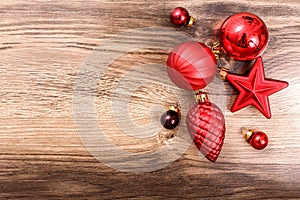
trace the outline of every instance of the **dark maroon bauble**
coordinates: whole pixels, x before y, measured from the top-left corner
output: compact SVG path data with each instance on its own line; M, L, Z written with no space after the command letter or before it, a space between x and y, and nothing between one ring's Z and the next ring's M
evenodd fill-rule
M243 61L248 60L252 60L257 58L262 55L267 46L268 42L268 31L266 26L262 19L255 15L250 13L242 12L243 13L238 13L231 16L226 19L222 26L220 30L220 42L222 47L229 56L234 59Z
M165 112L161 117L161 123L164 127L164 128L168 129L172 129L176 128L179 123L179 114L176 112L172 110L169 110Z
M178 7L174 9L171 14L170 17L171 22L176 25L179 26L187 25L188 24L190 20L190 16L188 12L185 8L179 7Z
M268 139L267 135L264 132L260 131L256 131L258 132L253 132L249 139L249 143L256 149L260 150L265 148L268 144Z

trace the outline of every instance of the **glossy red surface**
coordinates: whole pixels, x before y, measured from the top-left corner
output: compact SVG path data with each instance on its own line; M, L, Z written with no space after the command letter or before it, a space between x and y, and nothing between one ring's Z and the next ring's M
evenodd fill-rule
M220 32L220 42L222 47L229 56L234 59L243 61L246 60L252 60L262 55L267 46L268 42L268 31L266 26L264 22L257 16L253 14L249 13L238 13L233 15L226 19L221 27Z
M247 106L252 105L256 107L266 118L271 118L271 113L269 101L268 96L277 92L283 89L288 86L288 82L271 79L265 79L264 68L263 63L261 57L259 57L254 64L248 76L244 76L229 74L227 75L226 79L240 92L233 105L230 111L234 112L243 108Z
M162 124L164 128L168 129L172 129L176 128L179 123L180 119L179 118L179 114L176 112L172 110L169 110L165 112L161 117L161 124Z
M189 23L190 17L189 13L188 12L185 8L179 7L178 7L174 9L171 14L170 17L171 22L175 25L180 26L187 25Z
M181 44L174 48L171 52L168 58L167 63L167 71L170 78L174 84L183 89L190 90L197 90L203 88L213 80L216 72L217 66L216 59L210 48L200 42L196 42L190 41Z
M190 134L195 144L202 154L210 161L215 162L220 154L225 136L225 120L222 111L214 104L210 102L203 102L196 104L189 110L186 121L189 134Z
M256 149L260 150L265 148L268 144L268 139L267 135L263 132L259 131L255 132L253 132L249 140L249 143Z

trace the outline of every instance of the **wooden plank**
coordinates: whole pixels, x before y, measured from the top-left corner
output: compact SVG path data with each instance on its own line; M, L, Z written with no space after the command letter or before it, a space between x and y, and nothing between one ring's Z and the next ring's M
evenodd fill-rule
M300 6L298 0L246 1L220 0L198 1L103 1L20 1L0 1L0 50L1 54L0 85L0 199L7 199L168 199L296 199L300 199L300 137L299 133L300 105L299 100L300 80L299 56L300 26ZM82 141L78 125L87 121L74 121L74 87L79 71L92 53L108 39L129 30L148 27L169 28L191 36L195 39L206 43L210 41L216 29L228 15L243 11L253 12L262 18L267 24L270 34L269 46L263 56L265 67L266 77L289 81L290 87L271 96L270 100L273 117L268 120L252 107L233 113L228 110L238 93L227 83L216 78L208 88L213 102L219 105L225 115L227 132L224 146L217 163L211 163L201 156L192 143L180 157L165 168L152 172L135 174L119 171L100 162L91 155ZM170 148L178 135L172 139L168 138L171 133L161 130L157 120L146 133L154 133L146 138L137 138L126 135L126 128L117 123L127 122L128 118L118 118L118 108L113 105L114 98L128 98L128 93L115 93L124 86L117 84L125 80L130 80L136 83L136 89L130 94L128 109L120 107L119 112L128 112L133 123L145 128L154 119L159 119L162 110L170 104L179 103L183 105L190 100L190 96L174 87L166 77L165 68L160 73L155 70L137 70L149 68L148 63L164 64L169 52L161 49L141 49L131 52L126 52L105 69L94 94L97 123L111 143L138 155L148 154L163 148ZM257 128L268 133L270 140L269 146L263 151L254 150L243 138L239 131L241 127ZM198 22L190 29L174 28L167 17L175 6L185 6ZM143 85L134 76L142 77L152 83ZM134 35L131 39L142 42L147 39ZM133 166L127 159L124 165ZM153 157L158 160L170 158Z

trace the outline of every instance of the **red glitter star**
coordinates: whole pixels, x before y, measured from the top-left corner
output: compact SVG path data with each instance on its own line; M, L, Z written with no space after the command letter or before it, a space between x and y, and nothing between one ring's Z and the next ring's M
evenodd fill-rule
M267 79L265 78L263 62L260 56L255 62L248 76L245 77L237 75L229 74L225 78L240 92L233 105L230 111L234 112L239 110L250 105L254 106L267 118L271 118L271 114L269 101L268 96L277 92L283 89L288 86L288 82L271 79Z

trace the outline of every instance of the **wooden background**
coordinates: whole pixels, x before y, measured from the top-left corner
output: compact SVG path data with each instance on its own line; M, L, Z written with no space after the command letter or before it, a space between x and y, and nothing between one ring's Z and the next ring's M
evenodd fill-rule
M232 0L182 1L135 0L123 1L42 1L38 0L18 1L0 0L0 7L0 98L0 199L190 199L300 199L300 104L299 99L300 81L300 5L298 0L236 1ZM193 145L177 160L170 165L154 172L135 174L118 171L99 162L88 152L81 141L73 119L72 102L74 85L77 73L88 55L106 39L130 29L146 27L169 27L189 35L200 41L207 41L211 39L213 32L227 16L240 11L248 11L256 14L264 20L268 27L270 35L270 43L264 55L266 77L288 81L289 87L271 96L270 100L273 117L267 120L252 106L232 114L226 106L222 106L226 119L227 134L222 152L217 163L211 163L201 156ZM164 106L177 101L172 98L172 90L155 88L155 83L137 91L140 97L130 100L130 110L133 120L142 126L149 118L148 107L155 103ZM244 126L268 132L270 145L264 151L257 151L247 144L239 133L239 129ZM154 60L163 64L167 56L167 52L136 52L119 59L111 66L134 66L136 59L145 64ZM118 137L118 132L111 132L112 141L133 151L146 152L165 144L154 137L143 142L129 141ZM169 22L169 14L175 6L184 6L197 21L195 26L189 29L173 27ZM99 119L103 127L109 129L112 120L101 103L109 103L109 96L115 92L113 87L105 92L98 91L96 105ZM228 83L224 83L225 93L220 94L226 104L231 104L237 93ZM126 75L128 68L120 67L120 72ZM108 83L119 80L111 75ZM163 94L165 98L161 99L157 94Z

